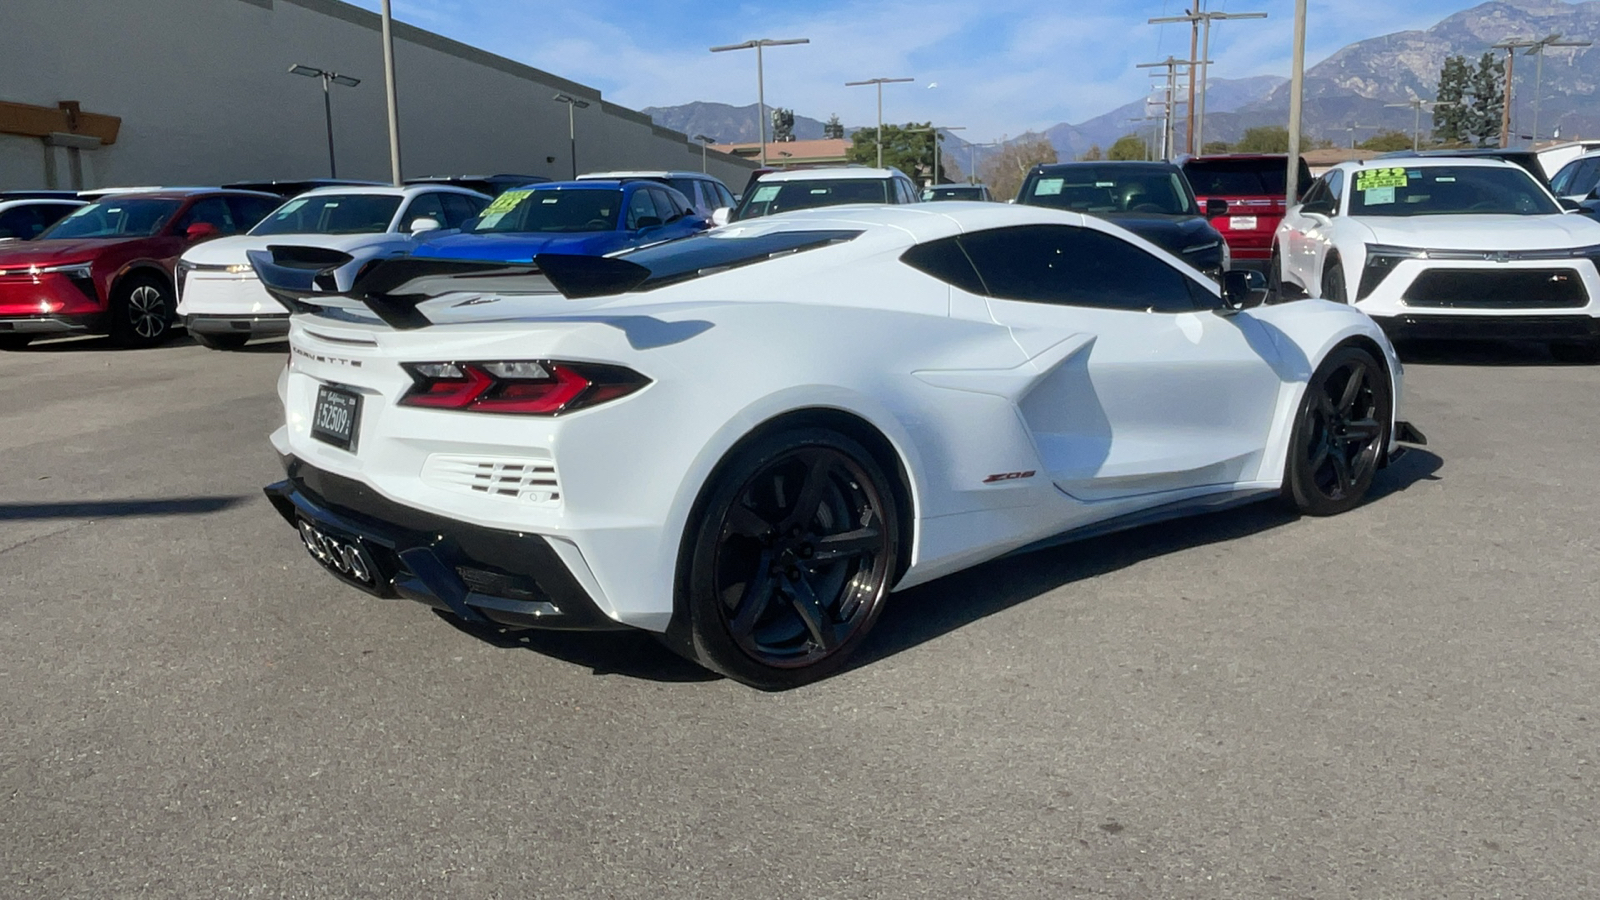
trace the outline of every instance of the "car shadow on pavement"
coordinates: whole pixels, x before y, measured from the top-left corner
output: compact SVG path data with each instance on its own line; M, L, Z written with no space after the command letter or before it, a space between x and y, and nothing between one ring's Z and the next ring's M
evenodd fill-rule
M997 559L891 596L882 616L846 670L867 666L1067 585L1089 580L1163 555L1260 533L1295 522L1300 517L1279 502L1266 501L1233 509L1144 526L1131 530ZM1379 473L1368 495L1368 504L1406 490L1420 481L1436 480L1443 460L1427 451L1411 450Z
M1397 344L1396 349L1403 363L1409 365L1476 366L1532 367L1538 366L1555 367L1573 366L1582 367L1594 364L1561 360L1553 356L1548 344L1543 342L1512 340L1408 340Z
M596 676L614 675L651 681L676 683L721 680L721 676L675 654L646 633L635 631L585 632L541 631L516 631L470 624L449 613L435 610L436 614L458 630L494 646L509 649L523 649L589 668Z
M22 503L0 503L0 521L42 520L83 518L88 519L201 515L225 510L251 499L244 496L213 496L154 500L119 500Z

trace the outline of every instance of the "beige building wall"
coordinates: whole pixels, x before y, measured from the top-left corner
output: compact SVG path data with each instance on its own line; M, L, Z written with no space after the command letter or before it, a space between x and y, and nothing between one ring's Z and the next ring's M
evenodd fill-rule
M390 173L379 17L337 0L0 0L0 100L53 107L60 101L78 101L84 111L122 117L117 143L89 151L46 146L42 139L0 134L0 188L41 188L52 171L60 187L150 184L198 185L240 180L326 177L329 165L320 80L287 74L291 65L304 64L362 79L360 86L331 88L339 177L387 181ZM591 102L576 114L578 171L631 168L700 170L701 150L688 136L653 125L645 115L604 101L597 90L397 22L396 62L404 177L507 172L567 178L572 170L566 105L551 100L558 90ZM712 151L707 168L737 193L754 164ZM81 170L83 185L68 183Z

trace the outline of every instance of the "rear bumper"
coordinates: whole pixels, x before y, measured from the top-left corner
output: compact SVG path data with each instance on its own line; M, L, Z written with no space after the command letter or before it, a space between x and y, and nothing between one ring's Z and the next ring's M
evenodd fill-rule
M200 334L247 334L253 336L283 336L289 333L289 314L285 313L281 315L250 315L238 316L216 315L187 315L182 318L189 331Z
M0 317L0 335L36 335L41 336L97 332L104 331L102 316L83 316L40 315L36 316L22 316Z
M1392 340L1418 339L1427 340L1475 339L1548 340L1600 339L1600 318L1584 315L1552 315L1532 316L1510 315L1425 315L1371 316Z
M313 468L293 456L283 459L288 478L264 488L267 497L288 523L299 530L310 554L338 579L380 597L404 597L449 612L467 621L512 627L563 630L623 630L629 628L603 614L544 536L486 528L448 519L390 501L360 482ZM338 557L339 552L358 547L359 565Z

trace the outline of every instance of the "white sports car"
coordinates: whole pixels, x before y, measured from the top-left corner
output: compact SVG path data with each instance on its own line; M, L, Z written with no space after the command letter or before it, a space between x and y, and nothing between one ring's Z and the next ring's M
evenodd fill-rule
M538 256L535 268L405 258L367 267L341 295L318 291L338 261L286 247L251 254L263 280L294 308L290 360L279 384L287 422L271 436L289 476L266 492L317 560L341 580L378 595L411 597L475 622L517 627L644 629L706 666L756 687L790 687L836 670L878 617L886 594L1030 546L1281 495L1311 515L1349 510L1414 430L1394 417L1403 371L1382 331L1354 308L1317 301L1254 307L1239 274L1226 291L1157 247L1106 221L1047 208L955 202L924 206L827 208L756 220L610 257Z
M359 254L365 259L404 255L415 246L417 237L441 229L455 228L484 210L491 198L477 192L445 185L420 185L404 187L347 185L314 189L291 198L245 234L203 242L184 253L175 269L180 301L176 311L198 343L215 350L239 349L251 338L287 334L289 312L262 288L245 254L280 242L315 246L336 252Z
M1418 157L1341 164L1323 175L1284 219L1276 233L1269 279L1331 301L1351 303L1374 318L1394 338L1511 337L1550 341L1553 350L1563 358L1590 359L1600 347L1600 221L1566 211L1553 195L1516 164L1492 159Z

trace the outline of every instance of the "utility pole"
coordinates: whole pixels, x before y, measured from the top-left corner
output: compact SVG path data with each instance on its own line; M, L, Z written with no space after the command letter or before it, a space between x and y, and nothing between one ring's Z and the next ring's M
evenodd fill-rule
M1512 112L1514 61L1517 50L1534 47L1537 42L1530 38L1509 38L1494 45L1491 49L1506 50L1505 73L1506 78L1504 103L1502 113L1501 134L1500 147L1505 148L1509 147L1512 133Z
M1533 43L1532 47L1526 51L1524 55L1536 56L1536 86L1534 100L1533 125L1531 130L1532 144L1536 146L1539 139L1539 124L1542 93L1542 68L1546 50L1550 48L1586 48L1593 45L1593 41L1561 41L1562 34L1553 32L1549 35Z
M1175 126L1175 102L1177 70L1179 66L1192 63L1192 61L1179 60L1169 55L1168 59L1158 62L1139 64L1135 68L1166 69L1165 101L1167 122L1164 128L1164 136L1162 142L1162 158L1171 159L1176 153Z
M1151 24L1186 22L1191 23L1191 50L1189 127L1187 153L1204 153L1204 125L1210 60L1209 45L1212 22L1239 19L1265 19L1269 14L1262 12L1238 13L1210 12L1203 10L1204 0L1197 0L1196 9L1188 11L1182 16L1152 18L1147 21ZM1197 58L1194 44L1197 33L1201 35ZM1198 97L1196 93L1197 68L1198 72Z
M1453 101L1426 101L1414 96L1410 100L1404 103L1385 104L1385 108L1410 108L1414 110L1413 151L1420 150L1420 116L1422 109L1425 105L1430 105L1436 108L1456 106L1460 104Z
M845 86L856 86L875 85L877 89L877 131L875 136L877 147L877 168L883 168L883 143L882 86L887 83L903 83L912 82L916 79L910 77L892 78L879 77L865 80L845 83Z
M1307 5L1307 0L1296 0L1293 34L1293 58L1291 70L1290 100L1286 187L1286 208L1294 206L1298 202L1300 142L1303 107Z

